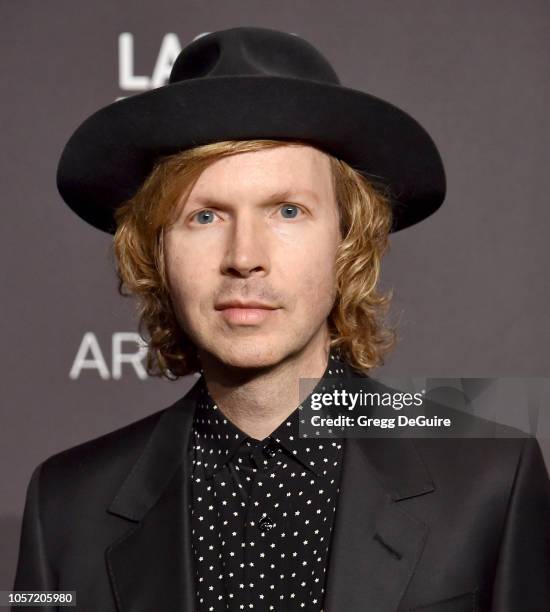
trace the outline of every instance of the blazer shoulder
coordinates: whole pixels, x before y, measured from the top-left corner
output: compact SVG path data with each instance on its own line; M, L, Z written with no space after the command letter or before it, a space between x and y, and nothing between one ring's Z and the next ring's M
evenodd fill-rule
M419 412L429 417L434 416L449 418L453 425L453 430L449 436L429 435L421 430L417 437L411 437L412 444L435 480L455 482L463 475L469 478L485 479L501 485L503 490L509 490L522 460L531 453L540 454L539 444L535 436L510 425L487 419L479 415L445 405L431 398L427 398ZM355 372L356 377L367 381L371 387L381 392L394 392L398 390L367 374ZM407 415L412 416L408 408Z
M421 439L412 440L417 452L428 471L437 490L445 497L452 498L456 496L465 500L473 493L479 501L485 496L503 508L507 505L518 480L525 479L537 484L535 488L545 491L547 497L550 486L548 473L538 440L533 436L524 434L525 437Z
M156 424L168 408L164 408L138 420L89 440L63 450L48 457L42 463L42 472L57 472L65 470L73 470L87 463L92 462L96 464L120 459L122 455L131 455L143 447Z
M140 419L102 435L66 449L50 456L34 469L39 472L43 490L48 492L48 497L56 497L56 492L65 497L68 491L78 492L79 488L90 488L93 482L100 483L110 482L117 483L127 474L144 450L157 425L167 412L189 407L182 405L191 398L193 389L170 405Z

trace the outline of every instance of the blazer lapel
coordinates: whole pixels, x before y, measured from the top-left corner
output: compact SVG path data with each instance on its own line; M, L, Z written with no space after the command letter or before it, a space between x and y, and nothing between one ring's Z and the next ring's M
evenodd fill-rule
M427 525L404 511L398 504L402 500L434 491L434 484L416 450L412 438L349 438L345 440L341 479L328 565L324 608L325 612L362 612L367 609L379 612L396 612L423 550L428 532Z
M194 612L196 608L194 598L195 591L188 505L190 500L189 473L191 463L189 439L195 406L196 384L190 392L166 410L159 420L142 454L123 483L107 511L132 522L134 526L106 550L107 565L114 594L119 612L152 612L160 609L166 612Z

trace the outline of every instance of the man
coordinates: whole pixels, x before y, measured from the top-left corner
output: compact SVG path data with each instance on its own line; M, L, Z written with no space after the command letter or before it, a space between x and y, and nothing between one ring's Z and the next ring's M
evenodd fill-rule
M64 149L57 180L64 199L85 221L114 234L120 282L141 299L141 321L149 336L148 371L170 378L201 372L191 391L173 405L121 429L46 459L33 473L27 496L15 590L76 590L77 610L160 611L224 610L427 611L542 611L550 606L550 483L536 439L519 437L465 439L357 438L311 439L299 436L300 415L311 396L299 389L299 379L316 380L315 388L343 388L350 380L370 381L366 371L382 362L394 339L381 317L388 300L375 289L388 234L417 222L434 212L443 201L445 186L442 164L433 142L419 125L399 109L369 95L341 87L331 67L313 47L298 37L261 28L236 28L206 35L185 48L173 67L169 86L105 107L82 124Z

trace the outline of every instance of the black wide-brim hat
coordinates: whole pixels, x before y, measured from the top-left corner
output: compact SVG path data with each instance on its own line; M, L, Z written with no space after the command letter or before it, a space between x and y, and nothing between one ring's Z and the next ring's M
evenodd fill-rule
M203 35L184 48L176 59L167 85L111 103L87 118L73 133L62 152L57 171L57 185L62 198L77 215L97 228L113 234L116 228L112 212L139 189L159 158L199 145L228 140L273 139L301 139L344 161L376 183L387 187L391 196L394 232L421 221L438 209L444 200L446 185L443 163L433 140L423 127L407 113L390 103L365 92L342 86L332 66L311 44L296 35L265 28L238 27Z

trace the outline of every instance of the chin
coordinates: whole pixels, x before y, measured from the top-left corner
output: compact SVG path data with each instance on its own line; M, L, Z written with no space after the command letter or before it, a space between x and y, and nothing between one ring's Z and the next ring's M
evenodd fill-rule
M292 348L268 339L264 337L260 341L256 338L242 339L236 339L227 344L220 342L206 349L213 357L227 366L244 369L259 368L265 368L275 365L284 359L292 350Z

